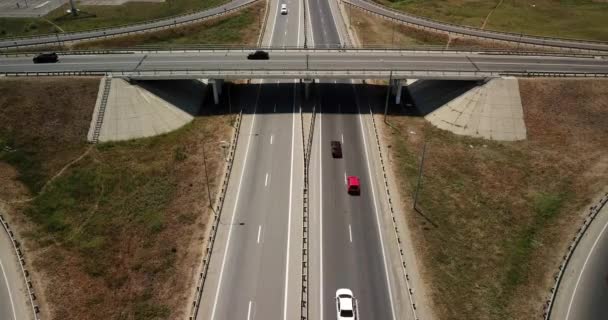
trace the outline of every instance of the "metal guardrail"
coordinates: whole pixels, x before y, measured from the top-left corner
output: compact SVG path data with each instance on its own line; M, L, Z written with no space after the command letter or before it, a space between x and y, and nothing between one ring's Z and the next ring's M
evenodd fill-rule
M378 151L383 177L385 193L388 200L389 209L392 220L393 230L397 241L397 245L399 250L402 269L406 285L407 292L410 302L410 306L415 320L419 320L417 314L417 310L413 294L413 290L410 284L410 280L404 255L404 251L401 245L402 240L401 240L397 223L395 216L395 211L393 205L392 198L391 198L386 170L377 128L374 116L371 107L370 109L370 118L371 116L375 140Z
M195 320L199 310L202 294L205 283L217 232L219 223L230 178L236 152L238 140L242 119L242 109L235 120L235 129L232 137L230 149L226 166L225 173L219 195L216 199L213 221L211 228L211 234L205 250L205 256L202 261L202 266L201 271L199 274L199 280L196 287L196 296L193 302L189 320Z
M12 246L19 261L19 265L26 285L29 302L31 306L33 315L35 320L40 320L39 314L40 310L39 306L35 303L36 297L33 289L33 285L31 280L29 277L29 271L25 267L25 258L23 252L20 248L20 244L17 240L13 232L10 228L8 222L4 218L4 216L0 213L0 222L2 225L4 230L7 234L11 240Z
M57 33L26 37L4 38L0 38L0 42L13 42L13 44L3 46L3 48L28 47L32 47L57 43L65 42L88 41L94 39L123 36L135 33L139 33L171 28L209 19L235 12L252 5L260 0L247 0L249 1L230 9L227 9L221 12L203 16L196 16L206 12L220 8L231 3L229 3L215 7L195 12L147 21L140 23L115 26L68 33ZM18 41L29 40L32 39L40 39L40 42L32 44L18 44ZM140 28L130 31L118 32L118 29L127 28L132 28L140 26ZM163 21L167 23L157 26L150 26L152 24ZM87 33L101 32L101 34L85 36ZM184 20L177 22L184 17L191 17ZM67 37L73 37L76 39L64 39ZM117 32L107 32L113 30Z
M309 319L309 278L310 274L309 243L309 190L309 168L311 149L315 118L315 107L313 106L308 138L305 140L303 116L301 112L303 148L304 148L304 175L303 198L303 222L302 229L303 233L302 240L302 245L301 296L300 310L301 320L305 320Z
M550 295L543 307L542 319L549 320L551 315L552 309L557 292L565 271L574 251L580 242L580 241L585 234L591 224L602 209L608 202L608 193L604 194L597 204L589 207L589 212L582 225L577 231L570 244L567 249L567 253L563 257L563 259L559 266L558 271L554 277L555 281L554 285L550 290Z
M107 76L140 79L193 79L197 77L206 78L239 79L273 78L280 79L319 78L379 79L387 79L391 71L385 70L354 69L345 71L298 69L291 70L277 69L258 69L228 70L216 69L218 70L161 70L139 71L101 71L95 70L52 72L0 72L0 77L39 77L53 76L57 77L68 76ZM406 79L410 78L423 79L478 79L508 76L521 77L552 77L575 78L608 78L608 73L563 72L493 71L484 72L476 71L397 71L393 70L393 79Z
M477 38L483 38L501 41L519 43L523 43L531 45L537 45L582 50L597 50L606 51L608 48L604 50L598 49L592 49L582 48L575 44L591 44L604 45L608 46L608 42L604 41L578 39L528 35L521 33L504 32L492 30L483 30L478 28L439 21L424 17L412 15L380 4L372 1L363 0L373 7L376 7L411 19L415 19L438 25L438 27L426 25L409 20L395 18L379 12L368 9L353 3L347 0L340 0L345 4L350 5L364 11L370 12L386 18L421 27L436 30L443 32L459 34ZM573 45L567 45L559 46L547 44L546 41L560 41L571 42ZM485 36L475 35L464 32L468 30L485 34ZM464 31L458 31L448 30L444 27L460 28ZM507 40L503 38L506 36L519 38L519 40ZM536 44L532 41L537 39L546 43L540 44Z

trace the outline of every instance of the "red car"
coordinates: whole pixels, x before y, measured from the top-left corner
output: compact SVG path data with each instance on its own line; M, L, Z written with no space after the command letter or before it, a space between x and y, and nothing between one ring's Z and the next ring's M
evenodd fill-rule
M347 192L352 195L359 195L360 193L360 181L358 177L356 176L348 176L347 179Z

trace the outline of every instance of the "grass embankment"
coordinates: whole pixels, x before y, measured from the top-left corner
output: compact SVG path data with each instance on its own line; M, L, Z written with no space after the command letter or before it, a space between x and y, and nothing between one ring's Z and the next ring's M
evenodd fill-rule
M374 0L380 3L405 12L441 21L471 26L485 29L546 36L565 37L608 41L608 28L606 28L606 16L608 16L608 3L603 1L585 0L568 0L564 1L544 0L529 1L525 0L395 0Z
M95 49L108 48L131 47L144 45L165 46L175 46L192 44L209 45L256 45L260 33L261 17L260 11L265 9L264 3L261 2L248 8L230 15L189 25L182 27L154 32L78 43L72 46L75 49Z
M1 147L9 146L11 151L0 151L1 169L16 177L7 188L15 191L1 196L11 196L10 201L36 196L31 202L12 204L14 216L26 220L21 228L34 269L41 282L35 286L42 288L47 302L43 307L47 319L174 319L185 318L190 309L189 291L195 280L210 213L203 162L203 143L213 198L223 169L223 155L218 142L229 139L230 132L229 115L209 115L196 118L193 122L174 132L157 137L91 146L85 141L99 83L98 79L46 79L4 80L0 82L0 121L4 124L0 129ZM43 185L63 167L84 153L89 147L89 152L79 161L70 166L41 192Z
M558 265L573 235L581 223L584 210L594 196L603 192L608 182L608 116L607 109L608 81L566 80L519 80L528 137L527 141L504 143L460 136L435 128L421 117L389 116L390 127L384 128L388 140L390 157L405 202L403 208L412 208L411 198L417 179L420 153L424 142L428 142L424 168L424 176L418 204L424 217L408 209L406 215L413 233L424 276L428 280L436 311L440 319L533 319L539 317Z
M77 18L65 13L70 6L67 4L51 12L42 18L0 18L0 37L27 36L60 32L77 31L135 23L155 19L211 8L227 2L227 0L170 0L163 2L154 3L146 2L131 2L121 5L76 6L82 11Z

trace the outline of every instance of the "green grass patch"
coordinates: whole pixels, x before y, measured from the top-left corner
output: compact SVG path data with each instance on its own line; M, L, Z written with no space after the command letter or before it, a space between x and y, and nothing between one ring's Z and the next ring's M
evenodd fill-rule
M608 16L608 3L589 0L574 0L566 1L538 0L533 2L522 0L505 0L497 7L500 0L394 0L375 0L381 3L402 11L436 20L476 27L481 27L489 13L495 8L497 9L491 14L485 27L486 29L536 35L608 41L608 28L606 28L606 16Z
M81 11L80 15L75 17L65 12L70 6L65 5L49 13L43 18L0 18L0 37L46 34L60 31L54 24L66 32L78 31L136 23L148 20L163 18L180 14L188 13L215 7L227 2L226 0L168 0L160 3L140 2L131 2L121 5L77 6Z

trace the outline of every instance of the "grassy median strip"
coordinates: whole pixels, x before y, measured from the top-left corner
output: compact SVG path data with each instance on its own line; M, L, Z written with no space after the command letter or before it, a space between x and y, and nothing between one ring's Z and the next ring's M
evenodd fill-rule
M604 1L582 0L569 0L565 1L543 0L530 1L518 0L423 0L374 0L380 3L405 12L437 20L480 28L484 25L484 29L545 36L565 37L608 41L608 28L606 28L606 16L608 16L608 4Z
M0 121L5 124L0 129L0 176L15 176L5 188L11 189L9 202L33 197L29 202L11 203L16 219L24 220L19 229L25 236L28 254L41 283L34 284L43 290L47 305L43 305L44 319L186 319L190 310L189 290L196 279L196 268L200 260L210 213L203 158L205 157L212 198L216 193L225 161L219 141L229 141L231 131L229 115L217 114L218 110L210 109L183 128L161 136L123 142L89 145L85 141L100 79L43 78L0 81ZM44 185L64 167L64 171L42 190ZM66 164L84 154L83 158L66 168Z
M413 233L424 276L428 283L439 319L533 319L539 317L553 281L553 275L572 236L580 225L585 206L608 185L608 115L605 111L608 81L578 80L519 80L528 139L520 142L498 142L461 136L435 128L421 117L400 115L389 116L390 127L385 127L392 165L404 200L403 208L412 208L411 195L415 189L422 146L427 143L422 185L418 205L420 213L410 210L405 213Z
M43 34L66 31L67 32L78 31L136 23L148 20L163 18L180 14L189 13L218 6L228 1L226 0L169 0L161 2L130 2L120 5L98 5L92 6L76 5L81 11L79 15L75 17L65 12L70 8L67 4L51 12L42 18L0 18L0 37L7 37Z

